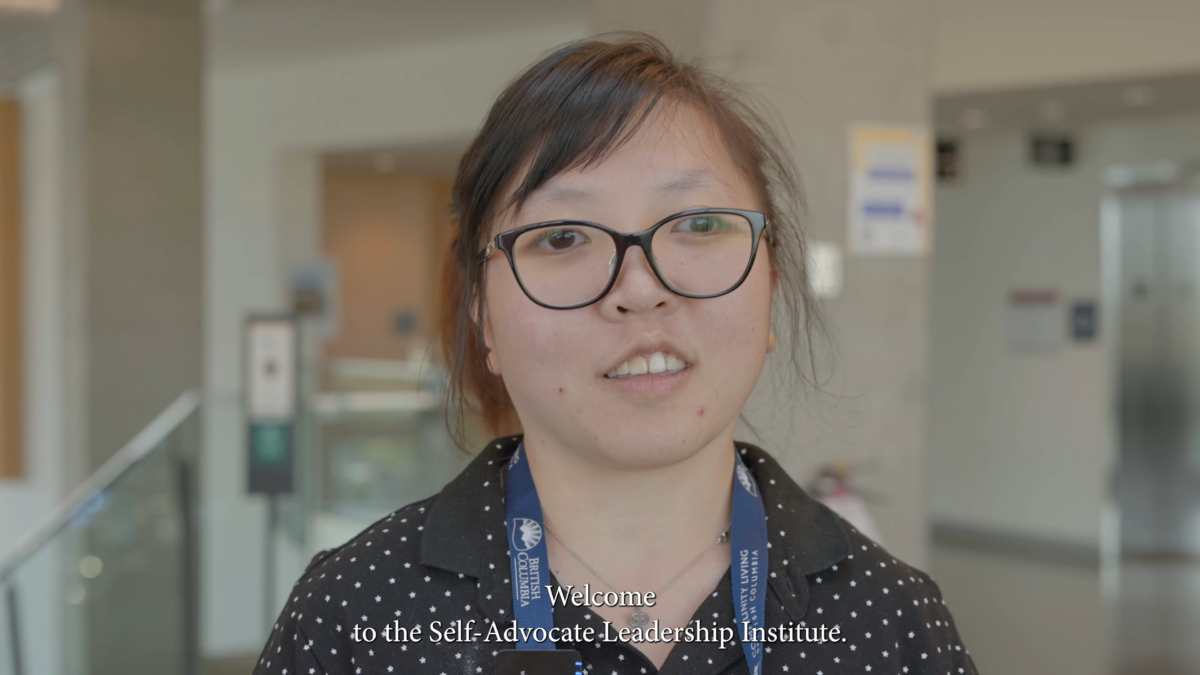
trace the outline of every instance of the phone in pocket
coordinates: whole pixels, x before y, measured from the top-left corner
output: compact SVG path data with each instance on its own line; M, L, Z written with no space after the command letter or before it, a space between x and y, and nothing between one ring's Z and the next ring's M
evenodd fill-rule
M581 654L574 650L553 650L533 649L531 650L503 650L497 653L495 675L582 675L583 671Z

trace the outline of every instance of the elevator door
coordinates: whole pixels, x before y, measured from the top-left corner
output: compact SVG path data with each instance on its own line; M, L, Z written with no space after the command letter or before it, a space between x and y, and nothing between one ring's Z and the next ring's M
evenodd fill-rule
M1121 442L1117 492L1121 513L1121 540L1124 553L1200 556L1200 188L1193 185L1131 189L1119 195L1121 279L1120 320L1120 414Z

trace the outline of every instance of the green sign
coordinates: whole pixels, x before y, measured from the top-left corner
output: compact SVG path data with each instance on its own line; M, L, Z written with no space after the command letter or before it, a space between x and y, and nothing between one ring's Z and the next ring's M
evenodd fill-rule
M257 424L252 426L251 441L251 456L254 463L262 465L273 465L288 462L290 451L290 424Z

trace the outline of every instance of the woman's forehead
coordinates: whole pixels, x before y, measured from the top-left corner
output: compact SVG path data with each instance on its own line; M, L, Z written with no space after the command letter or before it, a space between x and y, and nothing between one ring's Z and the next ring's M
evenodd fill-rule
M509 229L536 222L566 218L602 220L607 209L639 199L653 203L657 210L671 210L670 204L677 203L680 210L696 206L715 206L762 209L760 193L733 159L725 140L710 115L692 105L662 101L627 137L618 139L611 148L596 159L561 171L547 178L520 201L515 197L544 148L535 149L521 164L496 203L501 206L481 233L481 242Z
M669 106L650 115L628 139L596 161L560 172L531 192L521 205L520 211L537 210L544 206L565 205L588 205L608 197L613 186L627 191L630 187L642 192L666 198L694 193L714 194L735 201L746 188L745 178L734 162L715 126L704 115L685 106ZM524 167L516 183L520 183L528 167Z

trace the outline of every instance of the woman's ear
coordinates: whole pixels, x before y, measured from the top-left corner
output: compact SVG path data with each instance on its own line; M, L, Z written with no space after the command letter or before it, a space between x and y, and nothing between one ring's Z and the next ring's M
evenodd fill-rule
M487 350L486 362L489 370L493 375L500 376L501 372L496 351L493 346L493 342L490 323L485 316L484 324L485 346Z
M499 377L501 373L498 360L494 346L494 340L489 319L485 308L476 305L476 311L473 320L481 327L484 340L484 346L486 350L486 362L489 372Z
M779 279L779 274L777 268L772 264L770 268L771 300L770 306L773 312L775 297ZM773 352L778 344L773 330L769 330L767 350L767 354Z

